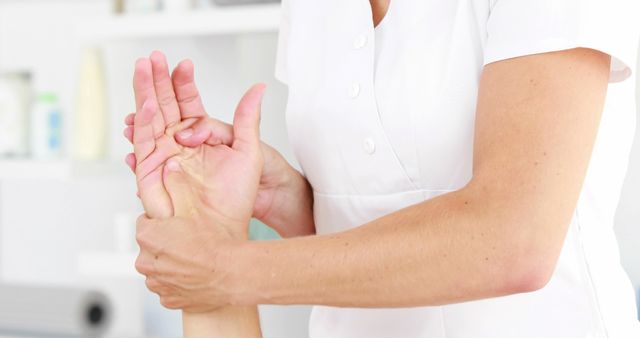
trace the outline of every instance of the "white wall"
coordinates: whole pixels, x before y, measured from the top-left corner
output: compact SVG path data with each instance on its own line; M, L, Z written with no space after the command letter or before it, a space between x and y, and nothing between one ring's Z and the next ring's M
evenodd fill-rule
M268 90L263 107L262 137L291 158L284 125L285 87L274 80L276 33L254 35L136 40L107 43L104 52L109 101L109 151L106 169L60 180L46 181L25 180L17 181L0 181L0 276L12 282L67 284L78 282L76 259L80 253L91 251L110 251L114 248L113 232L114 214L123 212L135 215L141 212L132 175L126 169L121 159L132 149L122 136L123 117L134 109L131 81L134 60L156 49L163 50L172 64L187 56L196 63L197 80L210 114L226 121L231 121L236 102L251 83L259 81L267 83ZM34 82L36 90L57 90L60 96L67 130L72 129L80 50L82 46L72 37L78 21L104 16L108 13L109 3L105 0L83 1L71 0L49 1L0 1L0 71L31 70L37 75ZM265 337L281 338L306 336L308 307L268 307L261 308ZM147 332L158 337L178 337L180 332L180 321L177 313L161 309L154 295L144 294ZM67 143L71 141L67 132Z
M112 250L112 219L116 212L138 213L140 209L134 194L133 179L123 167L107 177L95 176L74 177L69 180L42 182L30 181L0 182L0 273L12 280L64 283L74 280L76 254L86 250ZM275 52L275 34L259 34L242 36L119 42L110 44L105 53L110 104L109 127L109 158L118 164L130 148L121 136L122 118L134 108L130 82L134 59L156 49L164 50L174 65L180 58L189 57L196 63L198 80L210 113L229 122L237 98L253 81L264 81L270 86L265 102L262 128L264 139L292 158L284 127L284 105L286 89L275 81L272 75ZM70 36L77 18L104 15L108 6L107 1L66 1L0 1L0 71L30 69L37 70L36 87L41 90L59 89L68 120L71 124L79 50L79 46ZM623 263L631 275L636 288L640 288L640 139L637 136L622 200L618 212L616 229L620 242ZM267 337L304 337L308 307L299 307L286 309L268 307L264 317ZM158 334L179 332L176 318L156 308L151 311L156 319L151 322Z
M637 119L636 135L629 166L626 180L617 213L616 222L616 231L620 245L622 262L629 274L634 284L636 290L640 290L640 118ZM640 84L637 93L637 101L640 102ZM640 83L640 72L637 72L637 83Z

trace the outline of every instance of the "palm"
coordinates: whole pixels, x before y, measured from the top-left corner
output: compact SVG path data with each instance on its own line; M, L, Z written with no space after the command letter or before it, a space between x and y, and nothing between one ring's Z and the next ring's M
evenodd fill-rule
M195 148L188 148L182 147L178 157L184 171L196 195L198 206L217 219L231 220L230 224L248 224L256 197L256 188L260 177L261 167L261 159L253 154L248 154L225 145L213 146L205 144ZM231 233L246 234L246 229L228 229Z
M173 80L169 77L167 65L161 53L153 53L151 59L153 66L153 73L150 65L137 65L134 81L134 87L136 94L137 108L139 112L146 99L157 99L158 103L165 102L162 108L163 122L153 121L155 127L165 129L166 140L158 143L171 143L169 147L176 156L181 149L179 144L192 148L196 148L203 144L215 145L224 144L231 146L233 141L233 126L215 119L209 118L203 106L193 78L193 65L188 61L179 64L173 74ZM286 162L278 152L267 144L261 143L260 146L264 160L263 170L260 177L257 194L253 208L253 217L264 218L272 208L282 177L281 173L288 169ZM161 193L159 188L146 200L153 200L144 204L149 215L157 218L162 217L170 217L171 203L166 195ZM173 132L189 127L196 130L195 135L183 139L179 138L179 143L175 142ZM157 173L143 180L153 182L138 182L143 187L153 186L161 177L162 168L158 168ZM126 137L133 143L133 135L134 113L127 117L126 123L129 127L125 131ZM137 168L139 155L130 154L127 158L128 164L135 170L139 177L144 177ZM169 157L165 156L151 165L159 166ZM173 125L167 129L165 125ZM187 124L183 123L192 120Z
M189 216L196 211L227 220L234 224L247 224L252 214L262 170L262 153L260 149L258 125L260 103L264 86L254 86L241 100L236 111L232 132L224 140L200 144L194 147L183 147L174 139L177 132L206 123L208 118L199 99L181 103L180 96L192 97L193 93L179 92L193 83L193 69L174 72L173 84L168 74L168 67L163 55L152 55L151 62L139 61L134 79L138 111L135 116L132 136L135 154L135 168L139 192L146 211L151 217L160 218L175 216ZM174 196L167 188L165 163L171 159L178 162L184 173L190 189L181 191L181 196ZM182 84L180 76L185 77ZM247 229L236 229L243 232Z

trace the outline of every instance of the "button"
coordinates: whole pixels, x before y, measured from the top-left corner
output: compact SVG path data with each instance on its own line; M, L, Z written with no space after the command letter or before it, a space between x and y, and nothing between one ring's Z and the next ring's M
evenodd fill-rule
M357 98L360 92L360 84L356 83L354 83L350 86L349 91L349 96L352 98Z
M366 35L362 35L360 36L354 40L353 47L356 49L360 49L366 46L367 42L367 37Z
M376 148L374 140L370 138L366 138L363 142L363 146L364 150L367 154L371 155L375 152L375 148Z

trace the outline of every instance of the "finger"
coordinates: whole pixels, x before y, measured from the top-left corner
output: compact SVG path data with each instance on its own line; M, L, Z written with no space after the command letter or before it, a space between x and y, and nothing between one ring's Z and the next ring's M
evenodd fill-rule
M123 133L124 137L131 143L133 143L133 135L134 131L133 126L128 126L124 129Z
M140 111L145 102L149 101L157 101L154 84L153 83L152 66L150 60L146 58L141 58L136 63L133 83L136 103L136 111ZM153 126L154 135L158 137L164 133L165 127L164 120L161 113L154 116L152 127ZM155 108L159 109L156 103Z
M138 161L139 163L137 170L140 175L144 175L163 165L168 159L180 153L181 149L168 135L163 135L163 136L154 140L155 147L152 153L142 161ZM187 129L198 121L195 119L186 119L175 125L171 128L167 130L169 134L182 130Z
M191 147L196 147L205 144L211 145L213 146L223 144L231 147L233 140L233 127L230 125L221 121L211 118L201 118L193 126L175 134L176 142L184 146Z
M137 160L136 164L139 164L147 158L154 150L156 146L155 141L156 140L153 129L153 122L156 112L155 102L152 100L148 100L143 104L141 108L136 114L134 120L134 127L132 137L134 148L134 153Z
M178 103L181 116L182 119L193 117L203 117L207 116L200 94L195 83L194 68L192 61L188 60L184 60L177 65L173 72L172 77L173 86Z
M254 151L259 149L260 137L260 133L259 129L260 125L261 104L265 89L265 84L256 84L247 91L240 101L235 112L233 126L234 139L232 147L237 150L244 151Z
M128 153L125 158L125 162L131 169L135 174L136 164L136 159L135 154L131 153Z
M166 290L167 288L155 277L151 276L146 278L145 283L145 287L146 285L147 289L154 293L160 295L167 291Z
M153 229L155 224L159 220L154 220L149 218L146 214L141 214L136 220L136 235L140 235L144 233Z
M180 153L180 149L167 137L163 137L156 140L156 149L143 161L137 161L136 172L140 179L144 179L146 175L148 175L155 170L163 166L168 159Z
M126 116L124 121L126 126L133 126L134 123L135 113L131 113Z
M150 61L151 61L154 86L160 109L166 126L170 126L180 121L181 119L180 112L169 71L168 63L164 54L158 51L154 51L150 56Z
M172 215L172 210L171 202L162 182L162 162L158 160L168 148L165 146L157 147L156 141L169 140L166 138L156 138L153 129L153 125L154 117L158 115L156 107L156 102L152 100L148 100L143 105L142 109L136 113L134 124L133 142L134 144L134 153L136 161L136 179L141 200L145 210L151 217L158 218L166 218ZM161 150L156 151L157 148Z
M139 216L136 222L136 241L140 248L140 256L147 257L144 255L148 255L152 258L161 254L164 239L165 240L167 239L162 236L166 236L166 220L152 218L147 213Z
M177 158L171 158L166 163L163 177L165 187L173 203L174 212L174 216L181 217L187 217L194 216L196 212L196 197L194 191L190 185L188 177L184 171L181 164Z
M147 276L155 274L154 263L154 256L149 252L145 250L141 250L141 251L137 258L135 262L135 269L141 274ZM141 248L144 246L140 243Z
M136 105L136 111L140 110L145 101L155 98L155 93L153 85L152 69L150 60L146 58L141 58L136 61L133 82Z

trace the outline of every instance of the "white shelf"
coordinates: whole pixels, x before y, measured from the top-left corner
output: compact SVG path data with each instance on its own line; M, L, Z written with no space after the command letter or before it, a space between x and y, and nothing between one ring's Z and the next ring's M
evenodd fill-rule
M228 7L222 7L200 10L194 10L182 13L167 13L113 16L108 18L95 20L85 22L78 27L78 33L81 38L88 40L112 40L173 37L188 36L199 36L261 32L275 32L279 29L280 17L280 4L262 4L260 5L247 5Z
M69 176L71 169L71 163L68 161L59 160L53 161L18 160L0 160L0 180L39 179L63 179Z
M107 161L109 160L90 161L54 160L48 161L34 160L26 159L22 160L0 159L0 181L5 180L29 180L33 179L42 180L62 180L74 177L86 177L120 175L129 175L130 171L123 162Z
M96 277L116 277L136 279L144 279L144 277L137 272L134 265L138 255L137 253L121 253L99 252L94 252L92 253L83 253L78 256L77 261L77 270L78 274L85 277L89 276Z

